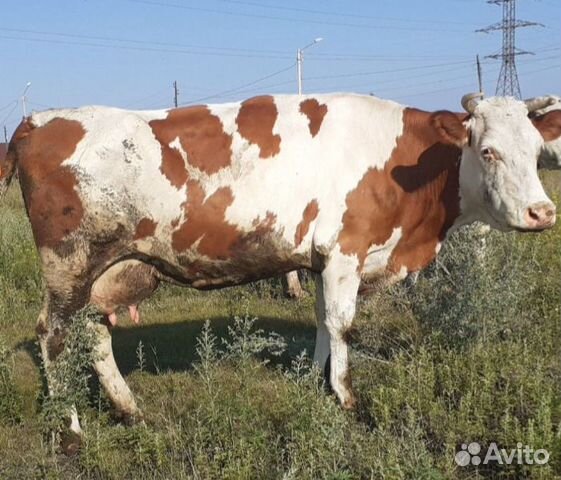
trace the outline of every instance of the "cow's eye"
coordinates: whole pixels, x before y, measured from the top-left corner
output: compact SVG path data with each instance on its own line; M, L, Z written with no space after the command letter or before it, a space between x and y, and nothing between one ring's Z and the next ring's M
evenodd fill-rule
M493 149L488 147L484 147L481 151L481 155L485 160L490 161L498 159L498 155L496 153Z

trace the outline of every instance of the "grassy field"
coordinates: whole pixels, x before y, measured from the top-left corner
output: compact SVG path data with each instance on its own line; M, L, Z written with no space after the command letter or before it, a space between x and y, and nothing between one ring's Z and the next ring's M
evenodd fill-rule
M402 285L361 300L352 347L353 381L360 402L356 412L342 412L309 362L314 343L313 290L307 283L308 296L299 302L284 300L277 281L207 293L165 287L142 308L143 322L135 327L122 315L112 338L117 360L144 411L147 425L126 428L113 420L108 403L88 369L81 372L85 443L79 454L70 458L60 455L50 432L49 403L45 399L34 329L40 304L41 281L36 254L16 185L0 203L0 479L52 478L265 479L392 479L561 478L561 227L540 235L491 234L481 261L481 239L471 231L456 233L433 266L424 273L412 289ZM460 467L453 461L456 453L469 442L479 442L484 450L493 442L509 451L521 444L550 452L547 465L484 465ZM545 180L559 200L560 176L552 174Z

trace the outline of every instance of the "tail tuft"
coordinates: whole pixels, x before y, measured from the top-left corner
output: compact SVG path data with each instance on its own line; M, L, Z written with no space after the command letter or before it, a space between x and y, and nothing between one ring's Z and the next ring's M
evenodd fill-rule
M13 177L15 170L16 158L14 150L9 150L5 157L0 163L0 198L3 197L10 184Z
M9 144L7 153L4 159L0 161L0 198L4 195L11 182L15 172L17 164L17 150L19 141L27 136L33 128L30 117L24 119L17 128L12 137Z

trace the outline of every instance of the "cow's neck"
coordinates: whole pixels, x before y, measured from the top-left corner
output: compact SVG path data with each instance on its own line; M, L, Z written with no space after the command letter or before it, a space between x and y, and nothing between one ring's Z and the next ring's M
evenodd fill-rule
M460 210L459 173L461 150L457 147L443 144L431 124L429 113L407 108L403 115L403 134L397 138L395 147L390 158L382 170L375 168L369 170L353 192L347 196L347 213L343 219L344 226L340 238L342 252L357 254L365 277L376 275L375 268L385 263L385 273L398 279L409 272L421 270L435 258L446 235L462 218ZM361 239L355 234L361 230ZM355 232L354 238L347 233ZM365 216L370 220L364 223Z

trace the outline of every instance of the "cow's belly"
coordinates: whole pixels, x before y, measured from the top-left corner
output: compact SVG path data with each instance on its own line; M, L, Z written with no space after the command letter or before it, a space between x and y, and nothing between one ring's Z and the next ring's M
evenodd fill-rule
M201 289L217 288L242 284L275 276L293 270L303 268L311 268L311 248L306 248L309 242L297 249L283 241L279 236L269 235L257 238L253 235L241 238L224 250L213 250L203 242L207 235L203 234L187 249L179 251L174 248L171 234L170 242L163 242L161 238L148 239L136 243L136 251L147 262L155 266L164 277L168 277L179 283Z
M177 263L184 279L188 284L196 288L217 288L225 286L237 285L272 277L299 268L310 268L310 263L304 255L290 255L272 251L260 250L253 250L244 254L240 254L228 259L215 259L194 255L181 256L177 258Z
M192 287L200 289L210 289L245 284L253 281L270 278L278 275L298 268L299 264L293 263L274 261L269 262L268 267L263 264L249 266L238 259L223 262L211 261L207 259L201 259L190 262L188 266L180 268L183 282Z

